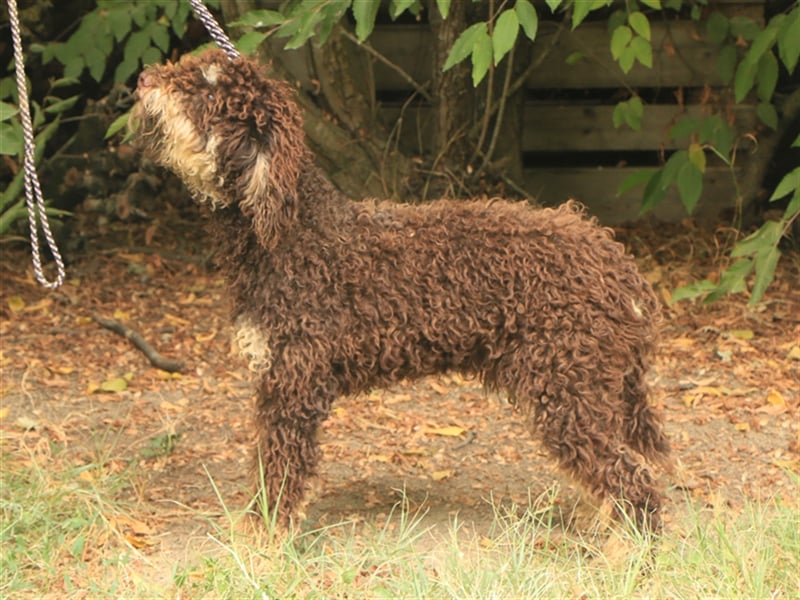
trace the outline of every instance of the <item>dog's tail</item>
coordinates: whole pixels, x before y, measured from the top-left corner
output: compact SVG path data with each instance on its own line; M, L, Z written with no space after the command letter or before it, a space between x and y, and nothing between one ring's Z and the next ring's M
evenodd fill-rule
M639 357L632 370L625 375L623 393L627 415L625 422L626 431L624 432L626 440L629 446L649 460L655 462L666 462L670 451L669 441L664 433L661 417L648 402L648 388L645 378L646 370L642 361Z

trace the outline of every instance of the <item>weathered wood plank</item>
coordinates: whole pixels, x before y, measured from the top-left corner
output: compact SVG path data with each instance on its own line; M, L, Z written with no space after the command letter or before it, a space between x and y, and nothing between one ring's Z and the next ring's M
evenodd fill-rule
M590 211L606 225L617 225L638 220L641 216L640 211L642 189L635 189L618 198L617 190L626 177L640 169L628 168L586 169L576 168L561 168L557 169L526 169L523 186L544 205L557 205L569 198L574 198L586 204ZM735 205L735 191L729 170L722 167L710 167L707 171L704 181L703 194L694 217L703 222L716 222L721 211ZM661 221L676 222L688 216L676 191L671 188L663 201L653 212L653 216Z
M525 107L522 150L526 152L569 151L627 151L664 149L669 150L685 146L685 140L675 141L669 137L669 128L683 115L698 117L708 114L706 107L695 105L682 109L675 105L646 105L641 131L635 131L624 125L617 129L613 127L612 113L615 107L602 105L552 104L528 102ZM411 152L420 152L430 149L430 110L425 106L411 107L402 112L403 120L398 124L402 108L397 105L381 106L381 119L391 126L397 125L401 147ZM734 114L734 128L741 133L753 129L757 122L753 106L736 107Z
M718 85L723 84L716 68L717 49L703 38L704 33L698 24L687 20L655 21L651 22L653 53L653 69L637 65L625 76L610 55L609 36L605 22L584 23L575 32L563 31L554 43L556 27L555 23L543 23L533 51L534 55L553 46L548 57L528 80L529 87L541 89L562 88L572 89L624 87L626 82L633 87L664 87ZM379 27L369 42L391 62L411 75L418 83L423 84L430 79L430 31L426 25L389 25ZM379 89L395 91L408 90L408 83L393 70L384 64L375 62L375 75ZM737 11L760 21L760 4L737 6ZM569 66L565 59L579 51L585 58Z
M613 123L614 106L594 105L585 106L573 105L547 105L528 103L525 107L523 134L523 151L540 151L633 150L672 149L686 146L685 140L673 141L669 135L669 128L683 116L699 117L710 114L707 107L695 105L682 109L675 105L646 105L641 130L636 131L624 124L615 130ZM733 114L735 131L742 132L752 129L756 123L755 109L749 106L736 108Z

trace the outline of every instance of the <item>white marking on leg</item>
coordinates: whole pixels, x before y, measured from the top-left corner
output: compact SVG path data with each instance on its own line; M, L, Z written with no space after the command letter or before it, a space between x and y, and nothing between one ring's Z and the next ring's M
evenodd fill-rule
M248 368L254 372L261 372L270 368L272 363L272 353L268 337L262 328L255 325L249 319L239 319L237 322L237 330L234 337L234 341L241 355L248 360Z

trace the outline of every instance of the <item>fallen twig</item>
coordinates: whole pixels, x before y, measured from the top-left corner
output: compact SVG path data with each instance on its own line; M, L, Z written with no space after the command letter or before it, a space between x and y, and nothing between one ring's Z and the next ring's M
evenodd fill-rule
M93 320L103 327L127 339L138 349L143 352L153 366L162 370L169 372L182 372L185 366L183 361L169 359L164 357L143 338L141 334L133 330L117 320L105 318L98 315L92 315Z

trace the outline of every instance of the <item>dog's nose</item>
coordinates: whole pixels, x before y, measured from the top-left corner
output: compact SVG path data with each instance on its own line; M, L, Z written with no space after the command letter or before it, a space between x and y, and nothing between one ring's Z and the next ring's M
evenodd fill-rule
M144 91L155 86L154 76L146 70L140 73L138 78L137 85L137 90Z

